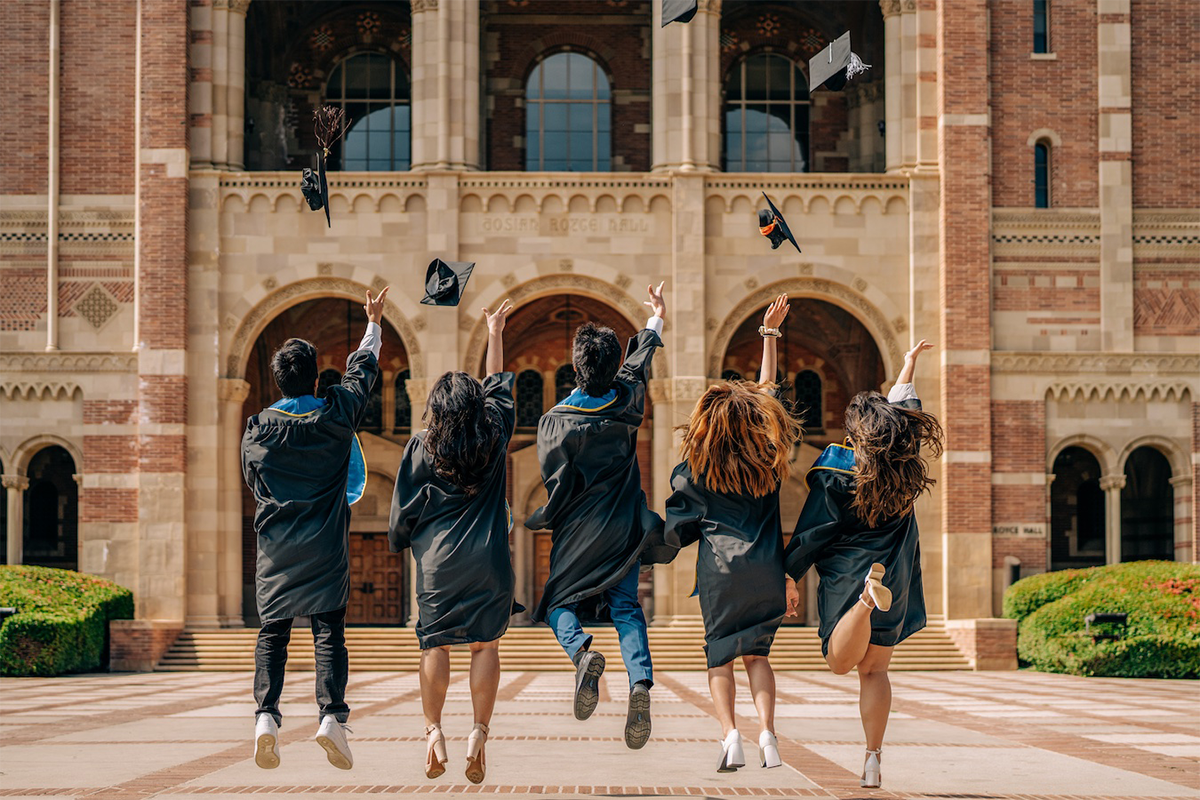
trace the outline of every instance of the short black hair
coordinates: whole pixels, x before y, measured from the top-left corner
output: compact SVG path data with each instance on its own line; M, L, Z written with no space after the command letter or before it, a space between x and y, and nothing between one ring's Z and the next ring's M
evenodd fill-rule
M573 346L573 365L575 370L577 387L589 395L595 397L603 396L610 388L621 363L621 351L619 341L615 333L611 328L598 326L590 322L580 327L575 334Z
M276 383L285 397L298 397L313 393L318 377L317 350L314 345L304 339L290 338L277 349L271 358L271 370Z

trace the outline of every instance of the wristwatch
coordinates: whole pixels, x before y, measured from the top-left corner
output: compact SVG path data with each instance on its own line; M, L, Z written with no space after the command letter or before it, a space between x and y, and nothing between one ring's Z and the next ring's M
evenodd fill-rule
M758 329L759 334L764 337L779 338L783 335L779 328L769 328L765 326L760 326Z

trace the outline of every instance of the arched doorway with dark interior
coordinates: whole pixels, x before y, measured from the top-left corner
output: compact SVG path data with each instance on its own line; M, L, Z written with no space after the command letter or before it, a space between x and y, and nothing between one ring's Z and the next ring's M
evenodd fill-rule
M1126 461L1124 473L1126 480L1121 492L1121 561L1148 560L1175 560L1174 509L1171 465L1164 453L1151 446L1142 446L1133 451Z
M613 329L623 348L638 330L622 313L606 303L586 295L560 294L535 299L514 310L505 326L505 369L516 373L517 428L509 449L509 503L515 517L512 537L514 564L520 582L517 593L530 601L521 601L532 609L540 600L549 570L550 531L525 531L523 522L546 498L534 452L520 452L536 446L537 423L543 413L567 396L576 384L572 361L572 344L576 330L588 321ZM638 459L642 484L649 497L652 492L652 407L647 396L645 417L638 436ZM652 573L646 572L639 587L639 596L648 618L653 614Z
M368 467L367 487L361 500L351 507L350 542L351 590L346 622L353 625L404 625L408 619L407 556L390 554L386 535L394 477L410 432L407 397L399 398L397 393L405 391L410 368L405 346L395 328L385 319L382 324L381 373L373 388L370 404L358 433ZM329 387L340 383L348 355L359 346L367 321L360 301L337 298L323 298L302 302L279 313L261 332L250 353L244 379L251 385L242 410L246 418L282 399L270 370L271 355L290 337L304 338L315 345L318 352L318 396L322 398ZM257 625L254 584L257 543L253 528L254 502L248 487L242 486L243 542L242 550L243 614L248 625Z
M27 471L29 485L25 492L23 547L22 564L73 570L78 568L78 486L75 479L76 467L74 460L66 449L56 444L42 448L31 457Z
M1063 449L1054 460L1052 472L1054 477L1050 490L1051 504L1050 570L1103 566L1106 562L1105 534L1106 526L1105 496L1100 486L1101 468L1096 456L1084 447L1070 446Z
M826 445L844 441L843 416L851 398L860 391L880 389L887 375L883 358L871 332L850 312L825 300L801 297L790 299L791 310L781 329L783 334L777 345L778 368L776 378L780 386L780 398L801 420L804 427L803 443L793 453L793 475L780 492L780 511L785 540L789 540L807 495L804 476ZM721 378L758 381L763 341L758 331L767 303L744 319L730 340L722 361ZM797 620L785 620L789 624L816 624L815 573L801 585L801 609Z

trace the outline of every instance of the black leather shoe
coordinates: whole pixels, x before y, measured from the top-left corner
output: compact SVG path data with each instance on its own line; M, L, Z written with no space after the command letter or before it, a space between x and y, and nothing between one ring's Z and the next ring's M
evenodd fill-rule
M588 650L583 652L578 658L575 683L574 710L575 717L580 720L587 720L597 708L599 698L598 681L605 668L605 660L602 654Z
M651 731L650 698L649 688L641 682L635 684L630 693L627 720L625 730L625 742L630 749L641 749L649 739Z

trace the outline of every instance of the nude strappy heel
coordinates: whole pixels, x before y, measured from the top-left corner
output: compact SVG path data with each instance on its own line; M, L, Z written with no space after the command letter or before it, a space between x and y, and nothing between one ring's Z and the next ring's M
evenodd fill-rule
M467 754L467 763L465 774L468 780L476 785L484 780L486 772L485 752L484 747L489 731L489 726L477 722L468 737Z
M427 742L428 748L425 769L427 778L432 779L441 776L446 770L446 764L447 758L445 740L440 724L435 723L426 727Z
M892 592L883 585L882 580L885 570L882 564L874 563L864 581L865 585L865 593L869 595L876 608L883 612L889 611L892 603Z

